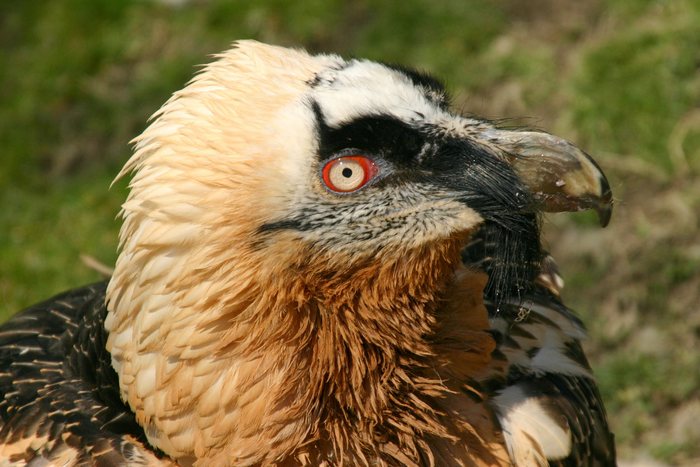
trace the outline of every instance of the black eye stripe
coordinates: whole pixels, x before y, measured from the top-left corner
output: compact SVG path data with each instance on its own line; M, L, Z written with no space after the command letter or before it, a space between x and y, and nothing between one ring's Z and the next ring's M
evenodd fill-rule
M312 106L317 120L319 144L319 160L325 160L349 148L354 148L364 153L376 155L399 166L412 166L426 144L428 137L420 131L395 117L388 115L374 115L361 117L341 125L337 128L328 126L318 103L313 102Z

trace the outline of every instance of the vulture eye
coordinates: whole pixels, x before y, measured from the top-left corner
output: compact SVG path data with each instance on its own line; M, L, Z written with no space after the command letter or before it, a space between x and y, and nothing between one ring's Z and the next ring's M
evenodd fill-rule
M322 170L322 177L325 184L332 192L345 193L353 192L361 188L365 185L378 174L379 170L376 164L369 158L362 156L344 156L328 161L324 166Z

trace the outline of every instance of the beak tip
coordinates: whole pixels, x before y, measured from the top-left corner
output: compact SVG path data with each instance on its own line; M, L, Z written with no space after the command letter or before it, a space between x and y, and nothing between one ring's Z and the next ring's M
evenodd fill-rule
M604 228L608 225L612 217L613 205L613 201L612 192L607 181L603 176L602 184L603 192L602 196L598 197L598 202L594 209L596 210L598 217L600 226Z
M596 209L599 221L600 227L604 228L609 224L612 214L612 202L604 205L597 208Z
M598 215L600 225L603 229L608 225L611 219L613 208L613 198L611 189L607 179L601 169L600 174L600 182L602 195L600 196L598 205L595 209ZM600 170L596 164L594 165Z

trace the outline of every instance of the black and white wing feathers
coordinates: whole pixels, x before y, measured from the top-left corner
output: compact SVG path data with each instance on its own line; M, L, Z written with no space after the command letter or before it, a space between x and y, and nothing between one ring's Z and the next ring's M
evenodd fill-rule
M65 293L25 310L0 327L0 463L40 465L47 463L58 465L147 465L160 462L159 456L147 448L143 431L119 397L117 377L111 366L109 354L104 349L105 283L98 283Z

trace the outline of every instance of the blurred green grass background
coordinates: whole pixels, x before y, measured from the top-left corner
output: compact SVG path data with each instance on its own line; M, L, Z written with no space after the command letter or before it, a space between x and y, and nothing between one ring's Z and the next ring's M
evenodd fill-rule
M601 231L587 214L549 216L546 222L547 244L559 262L567 283L564 299L583 316L591 335L588 348L618 440L622 459L656 461L680 465L700 465L700 182L700 2L696 0L519 0L283 1L162 0L158 1L62 0L44 1L0 2L0 316L3 320L21 308L72 287L101 278L79 259L84 253L110 266L116 257L119 206L126 193L125 182L107 187L131 152L127 142L144 128L148 117L205 62L236 39L243 38L410 65L443 77L454 95L454 106L463 112L552 131L575 142L594 155L609 175L617 201L611 227Z

